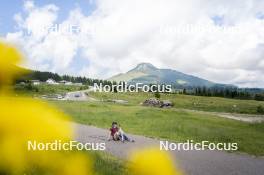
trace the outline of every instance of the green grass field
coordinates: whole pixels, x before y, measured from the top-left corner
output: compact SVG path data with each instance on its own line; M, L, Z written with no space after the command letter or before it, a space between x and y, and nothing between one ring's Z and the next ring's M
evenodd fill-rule
M30 85L32 86L18 84L14 86L15 92L18 95L35 96L45 95L56 94L60 94L62 95L68 92L75 91L83 90L89 88L85 86L67 85L60 85L62 84L54 85L46 84L34 85Z
M225 98L213 97L206 97L196 96L177 94L160 94L162 100L169 100L173 102L175 108L182 109L198 110L202 111L219 112L237 113L248 114L261 114L257 111L257 107L262 106L264 110L264 101L246 100L229 99ZM71 91L75 91L87 89L89 87L83 86L74 86L56 85L40 84L42 85L32 86L32 89L28 89L23 85L15 85L15 91L17 95L35 96L55 94L64 94ZM127 100L130 105L138 105L145 100L149 98L154 97L154 93L142 93L144 92L138 93L98 93L90 92L89 96L90 95L100 100L117 99Z
M103 152L91 152L93 153L88 153L87 156L91 157L93 161L93 168L97 175L128 175L129 173L125 165L126 163L126 162L116 158L112 156L107 153Z
M50 102L74 118L72 119L77 122L104 128L109 128L112 121L118 121L127 132L146 136L150 137L161 138L173 141L180 141L193 140L198 142L206 140L212 142L237 142L239 147L239 152L244 152L255 155L264 155L264 123L252 124L242 122L218 117L210 115L200 114L195 112L177 111L170 109L165 109L146 107L135 105L123 105L104 102L81 102L59 101L52 101ZM136 98L134 96L129 98Z
M129 173L127 169L126 164L127 162L116 158L109 154L104 152L84 152L84 155L88 157L86 158L89 160L91 160L91 164L93 172L96 172L96 175L128 175ZM43 173L48 170L44 170L38 167L34 167L27 171L23 173L26 175L38 175L47 174L47 175L50 173Z
M258 106L264 107L264 101L246 100L240 100L223 98L215 97L206 97L196 96L177 94L161 94L161 100L171 100L174 104L176 109L177 108L206 111L215 112L241 113L246 114L259 114L257 111ZM154 93L97 93L91 92L91 95L98 99L104 99L102 100L113 99L120 99L129 101L129 104L136 105L140 104L140 103L149 98L154 97Z

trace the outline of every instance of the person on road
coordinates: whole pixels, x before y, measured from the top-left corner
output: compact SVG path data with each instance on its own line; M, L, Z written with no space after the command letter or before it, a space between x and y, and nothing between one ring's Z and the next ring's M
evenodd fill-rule
M118 130L119 130L117 122L112 122L112 125L110 129L110 135L108 140L114 139L112 140L117 141L119 137L118 134Z
M127 141L132 142L134 142L134 140L129 138L124 132L119 124L119 127L117 123L118 122L112 122L112 127L110 129L110 135L108 140L109 140L110 142L111 138L115 141L119 141L119 140L123 142Z

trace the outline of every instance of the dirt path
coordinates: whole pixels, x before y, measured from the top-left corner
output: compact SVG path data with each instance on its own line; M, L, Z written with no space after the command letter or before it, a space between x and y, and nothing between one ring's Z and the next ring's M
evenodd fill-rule
M257 123L264 122L264 115L245 114L231 113L215 112L200 111L196 110L185 109L181 109L173 108L173 110L179 111L194 112L196 113L210 115L214 115L220 117L236 120L244 122L253 123Z
M256 115L242 114L238 114L222 113L216 113L217 116L231 119L236 120L237 120L250 123L259 123L264 121L264 117L262 114L261 116L259 115L260 116ZM211 113L214 114L214 113L215 112Z
M262 175L264 171L264 158L256 158L250 155L242 154L229 153L221 151L211 151L208 150L204 151L172 151L170 152L175 161L182 170L188 175L253 175ZM104 142L106 143L106 151L117 157L121 158L126 159L130 152L136 149L142 149L151 147L155 147L159 149L159 140L149 138L142 136L132 135L128 135L137 141L133 143L124 143L111 141L107 141L107 136L108 132L107 130L85 125L79 124L74 124L76 130L75 139L80 142L84 143L91 142L95 143Z

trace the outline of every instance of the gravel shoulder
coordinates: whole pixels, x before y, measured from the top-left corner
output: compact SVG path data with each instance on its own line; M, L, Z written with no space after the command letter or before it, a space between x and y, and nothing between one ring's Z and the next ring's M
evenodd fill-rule
M173 110L180 111L193 112L201 114L210 115L212 115L229 119L236 120L249 123L259 123L264 122L264 115L245 114L231 113L215 112L200 111L196 110L185 109L181 109L173 108Z

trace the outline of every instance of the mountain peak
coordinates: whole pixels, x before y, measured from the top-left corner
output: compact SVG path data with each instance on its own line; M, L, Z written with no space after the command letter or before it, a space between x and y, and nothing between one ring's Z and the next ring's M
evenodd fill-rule
M123 81L130 83L156 84L158 83L163 84L172 85L179 88L186 87L204 87L202 86L211 87L217 84L201 78L179 72L175 70L169 69L161 69L157 68L151 64L149 63L140 63L133 69L125 73L114 76L109 79L109 80L118 82Z
M150 63L139 63L133 70L145 72L145 71L156 70L158 69Z

